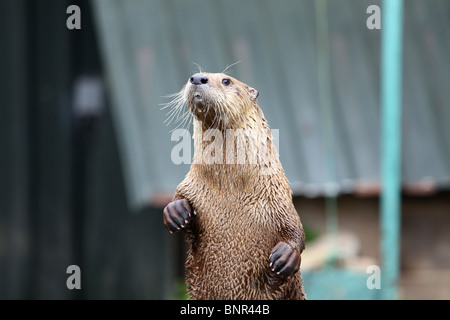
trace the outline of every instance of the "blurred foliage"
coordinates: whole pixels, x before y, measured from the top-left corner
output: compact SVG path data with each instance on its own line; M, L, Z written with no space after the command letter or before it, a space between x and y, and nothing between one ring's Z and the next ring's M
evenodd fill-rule
M189 297L187 291L185 280L184 278L180 278L175 281L175 294L173 300L188 300Z
M318 231L306 225L303 225L303 229L304 229L306 243L308 243L314 241L320 234Z

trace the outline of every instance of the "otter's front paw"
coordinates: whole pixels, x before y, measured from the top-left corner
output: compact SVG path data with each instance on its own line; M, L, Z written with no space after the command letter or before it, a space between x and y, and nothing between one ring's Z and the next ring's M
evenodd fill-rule
M273 248L270 256L269 257L270 262L270 266L277 275L286 276L288 277L296 273L299 269L301 261L301 257L298 251L286 242L281 241Z
M187 227L191 220L195 216L196 212L192 209L189 203L186 199L180 199L169 203L163 210L163 216L164 224L168 230L172 233L180 230L181 229Z

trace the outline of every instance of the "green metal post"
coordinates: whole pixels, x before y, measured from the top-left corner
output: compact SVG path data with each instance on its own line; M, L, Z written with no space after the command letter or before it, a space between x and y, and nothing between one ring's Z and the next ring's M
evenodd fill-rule
M397 285L399 274L400 248L401 195L401 107L402 87L401 83L402 67L402 40L403 0L384 0L382 4L381 63L381 121L382 129L381 151L382 161L381 165L382 181L381 216L381 232L382 236L381 243L382 258L381 275L381 294L383 299L397 299Z
M338 210L336 176L335 162L333 110L331 82L329 38L328 34L327 7L327 0L315 0L316 22L317 58L318 81L322 135L324 142L324 174L326 183L325 196L326 231L330 238L331 255L328 259L330 264L334 263L337 252L338 222Z

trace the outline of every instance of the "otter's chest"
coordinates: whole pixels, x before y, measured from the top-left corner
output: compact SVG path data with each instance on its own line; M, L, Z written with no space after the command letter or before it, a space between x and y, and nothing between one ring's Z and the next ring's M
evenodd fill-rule
M237 190L229 191L207 187L198 189L194 192L186 192L182 195L191 203L193 209L198 213L192 222L192 226L196 234L209 242L214 243L221 243L226 246L240 241L246 237L246 245L252 238L256 244L263 238L279 232L274 224L274 209L264 201L262 195L256 195L250 192Z
M259 242L261 237L269 237L272 243L271 234L279 235L279 230L277 214L279 202L273 195L277 192L270 189L271 184L252 180L247 177L235 173L239 168L230 167L219 167L220 175L214 175L212 170L206 174L199 174L195 166L178 187L178 193L188 200L197 214L192 223L194 234L215 238L220 242L230 242L239 237L259 238L254 241ZM207 169L202 168L202 173Z

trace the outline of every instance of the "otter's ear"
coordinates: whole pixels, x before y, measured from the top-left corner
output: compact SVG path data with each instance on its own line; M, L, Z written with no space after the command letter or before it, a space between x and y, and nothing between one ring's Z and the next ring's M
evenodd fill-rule
M251 98L255 100L256 100L259 95L259 92L255 89L251 87L248 87L248 91L249 93Z

